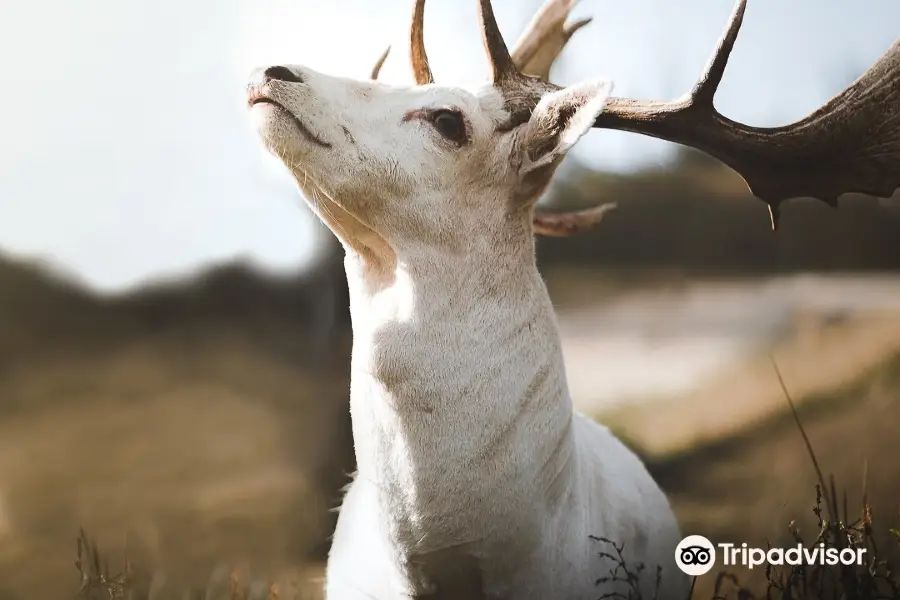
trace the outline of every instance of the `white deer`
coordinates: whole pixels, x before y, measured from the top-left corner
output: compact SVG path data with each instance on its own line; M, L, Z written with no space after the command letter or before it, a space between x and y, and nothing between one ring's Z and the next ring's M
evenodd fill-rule
M669 104L610 99L611 83L597 80L562 88L545 80L551 64L579 24L564 25L574 0L548 0L510 55L499 32L489 0L478 0L482 31L493 80L475 91L434 85L423 44L423 0L415 0L410 52L417 86L393 87L373 80L360 81L329 76L302 66L275 66L255 71L247 89L252 118L266 147L286 164L313 210L344 245L353 334L350 406L358 471L345 496L327 565L326 593L329 600L438 598L523 600L557 598L587 600L610 594L684 599L690 582L675 566L674 552L681 535L667 499L637 456L604 427L573 411L553 308L535 262L534 233L564 234L597 223L603 209L568 215L535 214L533 208L565 154L593 126L625 129L690 143L693 129L703 132L702 149L740 164L726 150L737 142L734 132L688 125L701 108L713 114L710 102L744 11L742 0L709 70L690 96ZM596 537L622 545L627 566L642 573L637 584L604 578L615 568L608 547Z

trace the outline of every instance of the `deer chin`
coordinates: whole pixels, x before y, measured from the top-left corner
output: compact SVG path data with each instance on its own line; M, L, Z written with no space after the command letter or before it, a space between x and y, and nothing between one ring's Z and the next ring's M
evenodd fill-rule
M277 101L266 97L259 97L251 100L249 108L252 120L256 127L258 133L269 150L282 158L286 158L285 153L293 154L297 151L304 153L310 146L326 150L332 148L332 144L316 133L296 114Z

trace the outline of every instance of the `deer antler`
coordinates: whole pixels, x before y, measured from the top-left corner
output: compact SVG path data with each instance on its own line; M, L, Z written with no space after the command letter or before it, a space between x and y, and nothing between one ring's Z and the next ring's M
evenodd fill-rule
M568 24L566 22L572 9L579 0L548 0L537 12L519 38L512 52L512 60L520 73L537 77L545 81L549 81L549 73L553 64L574 34L593 20L590 16ZM607 212L617 207L614 203L607 203L599 206L576 212L552 213L536 212L533 216L533 230L536 234L555 237L565 237L596 226Z
M377 80L379 76L381 68L382 68L390 52L391 48L389 45L383 52L373 67L370 75L370 79Z
M614 203L608 203L580 211L556 213L548 213L536 212L533 216L532 228L534 233L550 237L567 237L593 227L597 225L606 214L618 206Z
M579 0L549 0L537 12L518 40L512 52L513 61L520 72L548 80L550 68L574 33L591 22L593 18L585 18L569 24L565 24L572 9Z
M713 100L745 14L746 0L738 0L728 25L707 68L689 94L671 102L610 98L594 127L633 132L693 147L714 156L743 176L751 192L768 204L773 229L777 229L780 203L789 198L807 196L817 198L835 207L841 193L856 192L888 197L900 186L900 39L858 79L816 111L794 124L773 128L752 127L727 119L714 108ZM484 42L491 64L494 83L503 88L517 88L509 107L514 125L525 118L541 93L556 87L546 81L549 69L573 34L591 21L587 18L568 25L564 23L577 0L548 0L533 18L510 55L502 38L489 0L480 0L478 4ZM535 215L534 231L547 235L569 235L594 226L608 208L600 207L579 212ZM432 79L422 38L422 17L425 0L416 0L411 38L411 53L417 82L430 83Z
M414 10L410 33L410 55L415 81L418 85L429 84L435 82L431 71L427 55L424 45L424 4L425 0L416 0Z
M699 149L717 158L741 175L752 193L769 205L773 230L777 229L780 203L793 197L815 197L836 208L838 196L849 191L885 197L892 195L900 184L900 40L896 41L860 78L809 116L791 125L773 128L752 127L725 118L713 107L713 100L744 15L746 0L738 0L730 21L705 71L691 92L681 99L669 102L611 98L594 127L635 132Z
M479 0L479 13L484 44L489 56L493 73L493 81L503 89L513 92L508 104L514 122L527 118L540 94L557 87L547 81L551 67L568 41L576 31L591 22L590 17L568 25L566 21L571 10L578 0L548 0L536 14L517 42L512 56L508 51L497 25L489 0ZM615 204L605 204L600 206L576 212L554 213L536 212L533 216L532 228L535 233L547 236L568 236L595 226L609 210L615 208Z
M423 85L433 83L434 81L424 44L424 0L416 0L410 30L410 56L414 79L417 85ZM390 51L390 45L380 57L371 71L370 78L377 81L381 69Z
M508 79L517 78L520 74L508 50L495 18L490 0L479 0L478 7L479 20L481 24L482 39L490 62L492 73L492 79L495 84L499 84Z
M852 192L888 197L900 186L900 40L894 43L860 78L809 116L793 124L774 128L751 127L728 119L714 109L713 100L742 22L747 0L738 0L729 22L706 69L690 93L671 102L610 98L594 127L633 132L689 146L713 155L741 175L752 193L768 204L773 229L777 229L780 203L794 197L814 197L836 207L839 195ZM587 19L565 26L565 20L577 0L550 0L539 10L517 44L512 56L520 71L546 78L551 65L573 33L588 23ZM594 226L605 211L601 207L580 212L535 215L535 231L547 235L569 235Z

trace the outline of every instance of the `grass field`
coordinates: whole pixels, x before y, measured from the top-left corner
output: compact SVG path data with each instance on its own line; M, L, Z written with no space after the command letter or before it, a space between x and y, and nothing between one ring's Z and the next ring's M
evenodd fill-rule
M46 600L72 597L80 581L73 564L77 531L83 526L115 569L123 564L127 549L139 577L165 571L171 589L204 584L214 571L227 580L233 566L244 578L279 581L285 599L292 579L314 595L333 515L329 511L348 465L350 441L347 435L345 345L337 344L334 359L311 364L303 340L309 324L290 302L260 305L217 291L145 301L101 301L18 274L14 282L0 272L0 316L4 330L0 351L0 600ZM687 396L598 413L642 453L671 497L685 532L702 534L714 540L761 544L788 539L788 523L795 519L804 533L812 532L816 475L768 361L761 354ZM800 314L795 334L774 349L822 467L847 489L849 510L859 513L864 474L879 538L886 545L888 527L900 527L900 348L898 315L882 314L834 322ZM712 578L699 580L696 598L710 598ZM260 297L278 297L279 289L259 289ZM759 571L744 581L759 591Z
M787 411L766 418L740 433L678 453L650 459L649 466L669 494L685 534L701 534L715 542L745 542L754 547L794 545L791 524L810 542L820 530L815 515L817 474L792 415ZM867 498L874 540L883 558L896 562L900 556L889 529L900 524L900 464L896 459L898 427L900 423L900 353L844 387L800 402L798 413L813 447L820 466L836 485L839 512L847 510L846 524L863 515L863 496ZM230 598L228 578L234 573L239 581L253 581L253 575L260 577L256 589L260 598L268 598L269 586L261 583L275 576L282 597L316 598L322 572L320 563L312 563L275 575L268 569L251 569L244 563L244 570L221 568L216 574L224 598ZM738 579L741 587L726 583L718 592L724 597L741 598L752 592L764 598L768 576L763 570L729 569ZM716 578L711 574L698 579L693 598L714 598ZM203 581L202 568L192 575L195 582ZM185 583L172 584L173 591Z

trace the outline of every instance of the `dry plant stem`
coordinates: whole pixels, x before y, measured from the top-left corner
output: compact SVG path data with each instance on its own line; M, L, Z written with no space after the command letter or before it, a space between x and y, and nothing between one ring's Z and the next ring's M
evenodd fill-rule
M783 393L790 408L792 415L804 442L808 454L815 469L820 488L825 496L827 509L829 513L829 518L834 521L837 515L837 510L833 503L836 502L834 495L834 483L832 479L832 493L830 497L826 490L824 477L811 443L799 417L796 407L790 394L787 389L780 371L774 357L770 355L770 360Z

